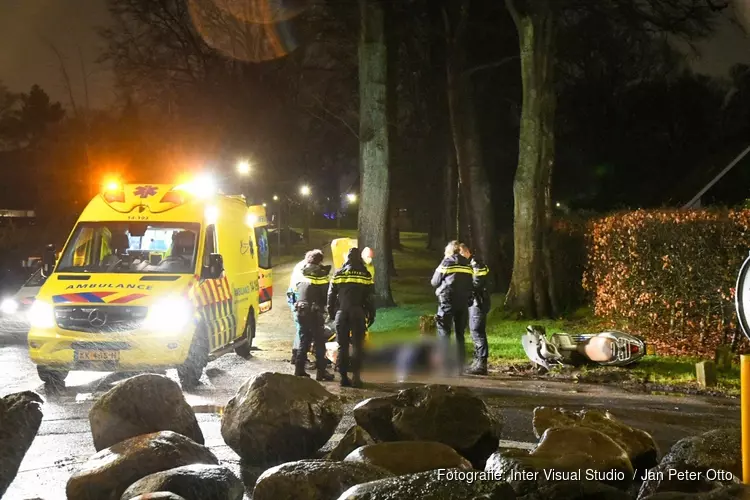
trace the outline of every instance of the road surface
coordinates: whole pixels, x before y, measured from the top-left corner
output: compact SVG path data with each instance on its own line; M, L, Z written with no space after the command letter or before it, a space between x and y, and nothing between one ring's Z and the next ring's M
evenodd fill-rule
M536 406L560 406L575 409L596 407L609 410L626 423L651 432L664 452L680 438L723 426L739 426L739 401L728 399L703 397L632 394L614 387L539 381L505 380L477 377L439 382L471 386L505 419L503 439L518 441L535 441L531 425L531 413ZM122 377L104 373L71 373L66 382L66 388L58 394L47 394L28 358L22 337L0 333L0 396L24 390L38 391L45 399L43 424L22 464L19 473L3 498L9 500L39 499L48 500L65 499L65 484L69 476L95 451L88 425L88 413L93 401ZM249 361L230 354L210 363L199 388L186 394L186 399L195 409L208 446L220 459L238 472L239 458L222 442L219 411L247 378L264 371L294 372L288 361L294 327L285 297L291 264L274 269L274 309L259 320L256 346L260 348ZM336 383L326 383L327 388L345 398L347 411L357 402L370 396L383 395L426 380L415 379L406 384L397 384L389 374L371 374L366 389L340 389ZM352 418L348 413L341 424L340 430L351 424ZM176 379L176 374L170 371L168 375Z

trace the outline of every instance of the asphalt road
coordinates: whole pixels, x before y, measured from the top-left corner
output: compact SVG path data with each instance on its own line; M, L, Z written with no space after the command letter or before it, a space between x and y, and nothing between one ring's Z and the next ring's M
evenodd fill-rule
M739 402L735 400L703 397L632 394L615 387L473 377L456 380L437 380L433 382L471 386L504 418L504 439L518 441L535 441L531 425L531 413L536 406L557 406L575 409L596 407L609 410L624 422L652 433L664 452L678 439L722 426L739 426ZM40 431L24 460L18 475L3 498L9 500L37 499L52 500L65 499L64 487L68 478L94 451L88 424L88 411L96 398L126 376L101 373L71 373L66 382L66 388L58 394L47 394L28 358L23 337L0 333L0 396L24 390L35 390L45 398L44 418ZM274 309L260 318L256 344L259 348L251 360L244 360L231 353L209 364L199 388L184 395L195 409L208 445L222 461L238 471L239 458L223 443L220 433L220 409L247 378L264 371L294 372L288 360L294 328L285 296L291 264L274 270ZM391 393L414 383L424 383L426 379L409 380L409 384L397 384L390 373L368 374L366 389L340 389L336 383L325 383L329 390L345 398L347 409L366 397ZM340 430L352 423L348 414L341 423ZM167 374L176 380L176 372Z

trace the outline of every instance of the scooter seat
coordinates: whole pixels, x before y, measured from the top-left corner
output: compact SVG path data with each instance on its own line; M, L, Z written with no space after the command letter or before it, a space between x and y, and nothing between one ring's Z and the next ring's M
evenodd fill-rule
M597 336L590 339L584 348L585 354L591 361L598 362L608 362L613 360L616 356L616 346L613 340L605 337L601 337Z

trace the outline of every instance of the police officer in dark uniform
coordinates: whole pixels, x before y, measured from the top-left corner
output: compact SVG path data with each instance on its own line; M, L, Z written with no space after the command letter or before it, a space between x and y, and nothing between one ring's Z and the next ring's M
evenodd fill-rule
M316 380L323 381L333 380L334 376L326 372L324 329L325 318L326 294L329 283L329 275L331 267L322 265L323 253L319 250L311 250L305 256L306 263L302 270L300 279L296 286L296 302L294 306L300 328L300 342L298 355L295 364L295 376L309 377L305 370L307 358L304 354L308 352L314 343L317 373Z
M434 273L431 282L439 303L436 318L440 343L442 360L444 364L444 369L448 370L449 349L451 329L455 327L458 372L459 376L463 370L465 355L465 343L464 336L468 321L468 313L469 305L473 295L473 271L468 260L460 254L459 241L451 241L445 248L444 259Z
M328 311L329 317L335 317L335 323L338 346L338 366L341 377L341 386L346 387L350 386L361 387L362 383L360 376L363 354L365 331L375 320L375 309L372 299L373 279L366 267L358 248L352 248L349 252L345 263L342 268L335 273L328 292ZM350 363L353 376L351 382L348 377ZM349 358L350 340L353 352L351 362Z
M460 243L460 254L469 260L473 273L473 299L469 308L469 327L474 345L474 361L466 373L473 375L487 375L488 345L486 331L486 318L491 306L489 293L486 286L487 277L489 273L489 269L479 258L472 254L467 245Z

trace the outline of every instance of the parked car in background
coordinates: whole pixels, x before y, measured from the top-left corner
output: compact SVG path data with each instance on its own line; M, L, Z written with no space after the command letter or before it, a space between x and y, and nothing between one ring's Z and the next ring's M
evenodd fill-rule
M288 241L292 244L298 243L303 241L303 235L289 227L283 227L281 230L282 245ZM271 226L268 231L269 235L269 240L271 245L275 245L277 242L279 228Z
M46 279L42 274L41 267L37 266L37 268L21 287L14 294L4 294L0 299L0 334L4 333L19 334L27 334L29 327L27 316L28 310Z

